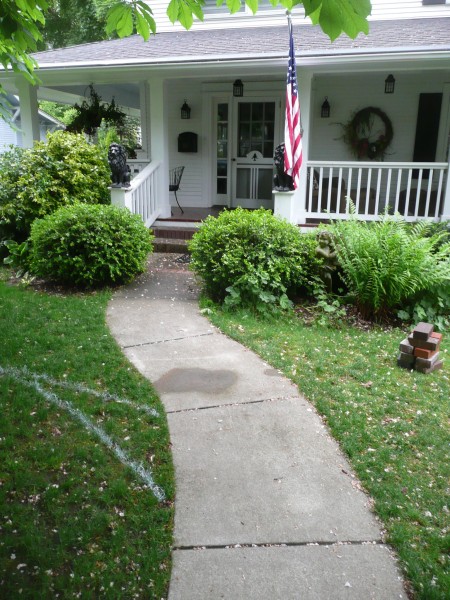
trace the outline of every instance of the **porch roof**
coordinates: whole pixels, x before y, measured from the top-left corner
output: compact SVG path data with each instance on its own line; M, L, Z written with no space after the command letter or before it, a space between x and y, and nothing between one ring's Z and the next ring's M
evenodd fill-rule
M268 26L263 28L259 27L233 28L164 32L153 35L148 42L136 35L121 39L86 44L33 54L42 70L63 67L144 65L183 64L194 62L203 62L276 58L286 58L288 49L286 26ZM427 53L450 52L450 18L429 18L370 22L370 32L368 36L360 34L354 41L343 35L332 43L319 28L308 25L293 27L297 57L342 57L361 54L374 54Z

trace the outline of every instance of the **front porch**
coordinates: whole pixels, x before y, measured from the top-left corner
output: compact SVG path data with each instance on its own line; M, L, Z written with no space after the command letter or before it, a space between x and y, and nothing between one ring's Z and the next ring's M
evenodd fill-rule
M277 211L272 193L273 158L276 147L283 141L284 123L286 57L286 28L278 27L268 37L248 28L244 36L226 32L227 46L220 51L221 60L204 43L203 32L183 32L182 39L197 45L198 57L192 55L192 45L179 55L170 34L159 34L147 45L138 40L115 40L97 45L95 57L69 48L37 54L41 86L34 88L11 73L1 75L8 89L19 94L23 117L24 145L31 146L36 138L37 98L79 102L91 82L106 102L113 98L127 113L140 118L142 143L135 160L128 161L134 176L130 189L112 189L112 201L140 214L147 226L176 215L175 199L169 189L169 171L179 166L185 166L178 197L182 209L204 209L192 219L201 220L214 206L256 208L262 206ZM410 221L418 219L445 220L450 218L449 160L450 124L450 71L447 50L437 52L430 40L430 48L411 48L411 39L395 27L395 37L385 37L393 25L385 22L373 26L370 39L357 40L350 49L322 40L313 53L301 33L297 41L297 71L303 130L303 163L300 186L291 199L288 219L299 225L312 224L325 220L346 218L351 210L347 198L353 201L358 218L375 221L386 208ZM374 161L346 141L343 128L363 108L371 110L373 118L357 141L376 144L387 136L386 122L391 123L389 141ZM255 43L270 43L277 47L272 54L257 53ZM386 39L396 39L398 47L379 52ZM395 75L395 89L386 93L386 77ZM242 81L242 93L234 95L234 81ZM190 109L188 120L180 111L186 102ZM247 49L242 55L235 50L241 42ZM321 113L325 98L329 106L326 116ZM418 20L413 24L421 30L426 25Z
M377 220L386 210L391 214L398 214L407 221L430 220L435 222L450 220L450 183L448 163L421 163L338 161L308 161L303 168L304 184L294 194L288 194L291 205L288 212L289 220L301 226L318 223L332 219L346 219L353 211L360 220ZM215 205L210 207L182 207L183 212L177 207L172 207L170 216L164 215L164 206L160 206L158 200L158 180L157 175L161 163L150 163L133 179L129 188L111 188L112 204L128 207L132 212L140 215L147 226L165 227L189 229L194 228L209 215L217 216L224 207ZM277 193L272 208L277 214L277 198Z

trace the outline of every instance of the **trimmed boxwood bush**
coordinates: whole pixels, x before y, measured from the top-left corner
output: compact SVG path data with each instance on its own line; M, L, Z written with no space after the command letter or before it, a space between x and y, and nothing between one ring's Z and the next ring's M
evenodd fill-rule
M188 245L191 252L191 267L203 279L205 290L214 300L223 302L230 307L238 306L251 307L260 312L266 312L278 308L287 308L291 306L291 299L299 288L305 284L309 276L308 267L314 259L311 257L313 246L310 240L305 244L297 227L276 217L269 211L262 209L251 211L239 208L235 210L222 212L217 218L208 217Z
M39 142L29 149L14 149L0 156L0 239L12 239L20 242L27 239L33 221L53 212L61 206L81 202L92 204L107 204L111 201L108 188L110 184L110 173L105 154L96 146L88 143L83 135L70 134L61 130L48 135L47 142Z
M126 209L109 206L77 204L72 206L62 207L52 214L35 221L32 226L30 238L31 244L30 271L37 276L60 283L89 287L127 282L145 270L147 256L152 250L152 233L147 229L138 215L134 215Z

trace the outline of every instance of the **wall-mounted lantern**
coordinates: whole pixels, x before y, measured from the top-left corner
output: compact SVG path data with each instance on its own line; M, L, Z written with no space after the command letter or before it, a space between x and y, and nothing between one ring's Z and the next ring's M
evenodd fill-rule
M191 111L191 109L185 99L184 103L181 108L181 119L190 119Z
M385 83L385 92L386 94L390 94L394 93L395 87L395 80L394 76L391 74L386 78Z
M243 97L244 87L243 82L239 79L237 79L233 84L233 96L236 97Z
M325 97L325 99L321 107L321 118L329 118L330 116L330 105L328 101L328 97Z

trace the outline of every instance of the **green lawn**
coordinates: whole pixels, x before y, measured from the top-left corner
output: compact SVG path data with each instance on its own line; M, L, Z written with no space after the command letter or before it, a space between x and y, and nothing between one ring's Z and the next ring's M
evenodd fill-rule
M171 565L174 483L167 425L163 409L151 385L135 371L116 345L105 324L105 311L110 293L52 295L10 286L3 282L0 286L0 569L0 588L2 598L166 598Z
M395 365L398 347L408 330L374 328L368 332L346 326L339 330L317 326L304 326L296 315L269 321L261 321L246 313L232 313L213 308L210 315L212 322L230 336L249 347L293 380L324 417L332 433L348 456L363 485L373 498L375 511L384 522L387 540L396 549L415 597L427 600L449 598L450 583L449 570L449 486L450 482L449 429L450 402L449 359L445 361L443 370L426 375L401 369ZM447 335L441 347L443 357L448 355L450 340Z

